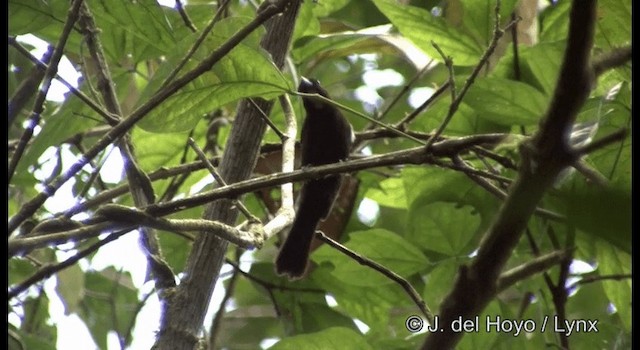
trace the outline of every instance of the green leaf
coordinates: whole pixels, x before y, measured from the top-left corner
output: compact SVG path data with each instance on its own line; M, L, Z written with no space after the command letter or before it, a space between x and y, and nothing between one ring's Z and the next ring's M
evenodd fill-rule
M79 304L84 296L84 273L77 263L61 271L56 275L57 279L56 291L63 302L65 309L65 316L76 312Z
M10 259L8 262L8 285L11 286L17 283L21 282L33 274L36 270L32 263L25 259Z
M445 55L452 57L455 65L464 66L476 65L483 52L484 48L476 43L474 39L446 22L444 18L433 16L429 11L416 7L399 5L395 0L374 0L375 5L398 29L402 34L435 60L442 61L442 57L432 45L432 40L444 51Z
M320 331L334 327L342 327L357 332L359 331L352 318L348 317L337 311L325 305L317 303L305 303L300 305L301 321L304 332L308 333Z
M536 89L529 85L516 81L499 78L485 78L478 81L471 86L463 100L465 104L471 107L478 113L480 117L502 125L523 125L527 126L537 124L545 112L549 98Z
M246 307L239 307L232 311L226 312L224 317L221 321L219 326L220 328L216 340L216 349L243 349L254 348L264 340L270 338L282 337L283 331L282 323L272 315L273 311L273 304L268 305L253 305Z
M607 50L611 48L631 44L631 22L632 18L631 13L631 0L603 0L598 2L598 16L595 39L595 47Z
M423 203L419 201L411 207L410 217L414 218L411 222L408 234L408 239L420 242L422 248L451 256L455 256L464 253L464 249L475 235L480 227L481 222L481 218L475 214L475 209L471 206L461 206L457 203L440 201L442 202Z
M11 19L8 23L9 34L13 35L28 34L37 34L44 29L50 26L61 29L66 17L66 12L68 11L70 4L65 2L53 1L54 2L35 0L9 0L8 15Z
M312 6L315 17L323 17L327 16L333 12L339 10L349 3L349 0L322 0L324 1L309 2Z
M559 40L566 40L568 31L569 18L569 14L571 6L571 1L560 1L545 9L540 16L541 20L540 33L540 42L553 42Z
M597 251L598 271L601 276L622 275L631 274L631 269L632 263L630 254L619 249L612 245L602 242L598 242L597 247ZM632 282L630 278L624 278L620 280L603 280L602 285L605 292L611 302L615 307L620 318L627 332L631 332L631 313L632 307L631 302Z
M73 97L66 100L60 109L54 109L56 103L50 102L46 103L47 108L42 116L44 121L41 125L42 129L33 140L33 142L27 149L20 161L16 170L17 173L25 172L29 166L35 165L40 157L47 148L60 145L64 141L74 135L99 124L93 118L96 114L77 98ZM54 110L51 114L47 111Z
M357 253L380 264L402 276L408 276L426 268L429 263L427 259L417 248L397 234L383 229L372 229L370 230L350 233L348 242L344 245ZM361 286L371 286L391 283L393 282L379 272L359 264L352 259L337 251L325 245L316 251L312 256L314 261L320 264L328 263L334 265L333 275L344 283Z
M275 97L285 92L292 90L288 81L275 66L265 52L250 40L238 45L227 55L214 65L211 71L204 74L168 98L164 102L149 113L138 125L148 131L158 133L185 132L193 128L204 115L228 103L234 102L242 98L259 96L266 99ZM215 34L210 35L193 59L191 64L184 68L183 72L196 64L194 63L205 56L202 52L211 52L227 41L228 37L220 36L224 32L230 32L247 22L247 19L232 18L218 22ZM142 97L148 97L155 93L167 76L173 70L185 51L180 51L168 60L154 77L145 90Z
M314 16L313 9L314 4L310 2L304 1L299 10L298 16L296 18L296 23L294 29L294 33L292 37L292 42L296 42L300 38L306 36L315 35L320 32L320 27L318 19Z
M542 43L529 48L523 48L521 54L521 58L523 62L522 76L522 80L540 88L547 96L551 96L554 91L564 52L564 42L556 42L552 43Z
M51 325L50 318L48 311L50 302L45 293L40 293L37 297L26 299L21 305L23 309L22 313L26 318L17 332L21 341L25 345L25 349L51 349L51 344L56 344L57 338L56 326ZM15 348L20 350L20 347ZM10 347L8 349L14 349Z
M339 327L332 327L322 331L310 334L298 335L293 337L285 338L269 349L272 350L304 349L308 350L321 349L374 349L367 342L361 334L347 328Z
M456 3L459 3L461 16L457 13L455 18L460 17L460 23L464 28L466 33L473 37L480 46L488 46L494 34L495 20L495 13L496 1L467 1L457 0ZM503 26L511 20L511 14L517 1L514 0L500 1L500 13L501 21ZM445 16L449 18L449 7L453 1L450 1L445 11ZM452 23L458 23L458 20Z
M422 250L450 256L468 255L472 248L470 244L488 225L497 210L497 201L462 174L445 172L439 169L429 168L404 169L402 176L405 182L405 189L411 197L407 226L405 230L404 237Z
M90 9L95 17L97 24L103 31L102 35L107 53L114 59L121 57L125 51L123 46L125 42L123 33L131 40L131 48L137 50L143 47L152 49L148 56L169 52L174 47L176 40L173 35L173 30L170 26L163 9L156 0L141 0L133 2L116 0L104 0L90 3ZM138 54L134 58L139 59Z
M86 272L85 277L85 296L82 300L79 314L89 329L95 341L101 349L107 349L107 334L113 330L123 336L127 326L136 315L138 303L136 290L132 286L130 274L119 272L112 268L108 268L100 272Z
M365 197L372 199L382 206L386 206L391 208L406 209L408 208L403 179L395 178L391 178L383 180L379 183L379 187L370 187L365 194Z
M168 167L178 165L184 153L185 148L187 144L187 138L190 136L188 132L184 132L168 134L159 134L148 132L140 128L134 128L132 131L132 140L135 145L135 153L139 164L144 171L151 171L163 166Z
M632 235L631 224L632 213L631 206L631 200L629 192L621 189L610 188L605 189L588 186L565 197L568 208L567 213L567 218L570 223L580 230L609 242L624 252L631 253L631 239Z
M370 288L365 288L357 285L345 283L334 275L328 263L315 268L309 277L315 286L321 286L329 294L334 297L338 304L337 310L360 320L369 326L372 331L388 331L391 320L400 312L408 316L420 311L403 288L396 284L386 284ZM297 293L296 296L304 293Z

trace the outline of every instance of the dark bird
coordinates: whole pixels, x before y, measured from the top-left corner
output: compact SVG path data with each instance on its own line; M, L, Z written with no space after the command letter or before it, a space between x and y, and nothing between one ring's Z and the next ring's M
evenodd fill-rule
M276 272L280 275L285 275L292 279L300 278L305 272L310 250L311 242L318 223L321 219L325 219L329 214L339 190L341 181L341 175L333 175L322 178L310 180L303 185L298 201L299 204L293 224L286 240L282 246L276 261ZM335 163L348 158L353 136L351 126L338 109L332 105L318 99L310 97L303 97L303 102L306 113L301 135L301 166L314 166ZM303 78L297 90L302 93L316 93L326 98L330 98L326 90L322 88L317 80Z

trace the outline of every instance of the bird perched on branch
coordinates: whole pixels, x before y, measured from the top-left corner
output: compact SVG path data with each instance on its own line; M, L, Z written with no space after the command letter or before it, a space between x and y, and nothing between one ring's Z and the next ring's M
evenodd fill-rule
M332 175L323 178L310 180L303 185L299 198L296 216L288 236L282 247L276 260L276 272L280 275L285 275L292 279L300 278L304 274L308 260L311 242L318 222L329 215L341 184L341 175ZM334 163L344 160L348 157L353 137L352 127L349 123L335 106L316 98L304 96L303 100L306 116L302 129L301 138L301 163L303 167ZM322 88L317 80L302 78L298 91L302 93L317 94L330 99L326 90Z

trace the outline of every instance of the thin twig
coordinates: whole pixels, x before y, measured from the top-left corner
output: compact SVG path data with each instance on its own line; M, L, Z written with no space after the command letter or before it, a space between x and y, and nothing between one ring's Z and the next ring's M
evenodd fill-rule
M421 140L410 135L399 129L394 126L386 124L365 114L359 112L347 106L341 104L333 100L327 98L316 93L303 93L297 92L296 94L303 97L307 97L319 100L323 102L328 103L332 105L356 115L369 121L394 133L400 136L411 140L416 142L420 144L424 144L424 141Z
M469 76L462 87L459 94L455 95L455 99L452 101L446 116L432 137L424 147L429 148L444 131L458 109L462 100L471 86L475 82L476 78L495 50L498 45L498 40L504 35L504 31L508 29L517 22L517 20L509 23L504 29L500 29L500 1L497 0L495 10L495 22L493 32L493 36L489 45L482 55L482 57Z
M620 281L626 279L632 279L632 274L614 274L610 275L598 275L582 277L582 278L574 282L565 288L570 290L580 285L609 280L613 280Z
M285 134L281 131L278 128L264 111L258 105L253 99L249 98L247 99L249 103L257 110L259 115L263 120L276 134L280 139L283 142L286 138Z
M632 56L632 50L631 46L624 46L626 47L616 48L609 52L605 54L598 56L593 60L592 67L595 76L597 77L608 70L614 68L621 66L625 64L631 60Z
M112 233L101 241L97 242L78 252L76 254L62 262L52 265L46 265L24 281L18 285L9 289L8 296L8 300L14 298L34 284L53 275L54 274L64 269L73 265L81 259L93 253L103 246L117 239L131 230L122 230L117 232Z
M45 72L43 80L35 99L30 118L13 155L10 160L8 171L7 183L11 183L11 179L24 152L29 141L33 136L35 127L39 124L44 107L44 103L51 84L57 72L59 63L62 57L67 40L79 15L80 6L84 0L75 0L69 10L68 15L56 46L52 55L50 64Z
M577 156L582 156L609 145L624 140L627 135L628 131L625 127L590 143L586 145L579 147L574 148L574 151Z
M511 27L511 35L513 46L512 44L513 50L513 65L514 79L517 81L521 81L521 72L519 56L518 33L518 27L517 22ZM515 12L512 12L511 17L512 22L517 21L518 17Z
M573 164L574 168L589 181L601 187L606 188L609 184L609 180L605 176L585 162L585 161L581 159Z
M452 104L456 99L456 93L455 80L454 78L455 76L453 68L453 60L451 56L447 56L437 44L432 39L431 44L441 56L449 73L447 82L450 86L450 91Z
M214 166L211 164L202 150L193 139L189 136L188 141L189 144L196 153L201 161L205 164L206 167L212 175L220 187L227 186L226 182L221 176ZM244 214L246 218L252 222L257 223L261 222L260 219L253 215L240 200L236 199L235 198L234 203L240 211Z
M450 85L449 82L446 82L433 92L430 97L417 108L408 115L398 122L394 127L404 130L409 123L410 123L421 113L429 106L443 93L448 89Z
M321 289L315 288L297 287L293 287L282 285L275 284L244 271L240 268L238 264L227 258L225 258L225 262L231 265L241 274L248 279L262 286L268 290L293 291L301 292L320 293L326 293L326 291Z
M543 272L560 263L564 259L567 254L565 251L562 250L539 256L521 265L502 273L497 281L497 291L500 292L505 290L519 281L525 280L535 274Z
M504 29L500 29L500 16L499 12L500 8L500 2L497 1L495 9L495 20L493 36L491 42L485 51L477 64L460 91L455 97L451 104L447 114L442 123L441 123L431 139L426 143L425 147L429 148L444 131L446 127L449 123L469 89L474 83L476 78L495 50L499 40L503 35L505 30L507 30L519 20L519 18L509 23Z
M7 127L10 128L18 115L20 113L32 96L36 95L36 92L44 76L46 69L37 64L35 64L26 77L16 89L14 93L8 101L8 118ZM43 55L41 59L44 64L49 64L54 49L52 45L48 45L47 50ZM9 45L19 45L16 41L15 37L9 36Z
M433 324L434 316L422 298L419 294L408 281L396 273L380 264L372 260L365 257L358 253L353 251L327 236L323 232L318 230L314 236L358 262L359 264L367 266L377 271L398 284L402 287L415 303L431 324Z
M226 7L230 0L224 0L219 7L211 21L207 25L187 53L168 76L164 81L161 86L165 86L171 82L177 75L180 71L187 63L195 53L204 41L206 37L210 32L214 26L219 20L222 14L224 8ZM176 4L181 7L183 5L177 1Z
M184 7L181 0L175 0L176 8L186 26L193 32L197 32L197 29L191 20Z

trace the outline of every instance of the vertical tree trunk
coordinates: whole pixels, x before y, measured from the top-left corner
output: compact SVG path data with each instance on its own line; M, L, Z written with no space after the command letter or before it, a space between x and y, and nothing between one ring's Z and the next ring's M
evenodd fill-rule
M158 339L154 347L158 349L193 349L197 344L199 332L202 328L204 319L224 258L228 246L227 242L210 233L202 233L195 241L187 264L186 275L180 286L166 298ZM228 184L246 179L250 176L257 159L259 148L266 126L256 109L247 101L242 101L239 106L219 169L222 176ZM275 64L281 69L293 33L295 21L301 2L300 0L292 0L283 14L272 18L267 24L267 33L260 44L272 55ZM207 206L202 218L232 224L236 221L237 211L228 200L219 200ZM268 113L273 103L269 101L258 101L258 106L264 111Z

